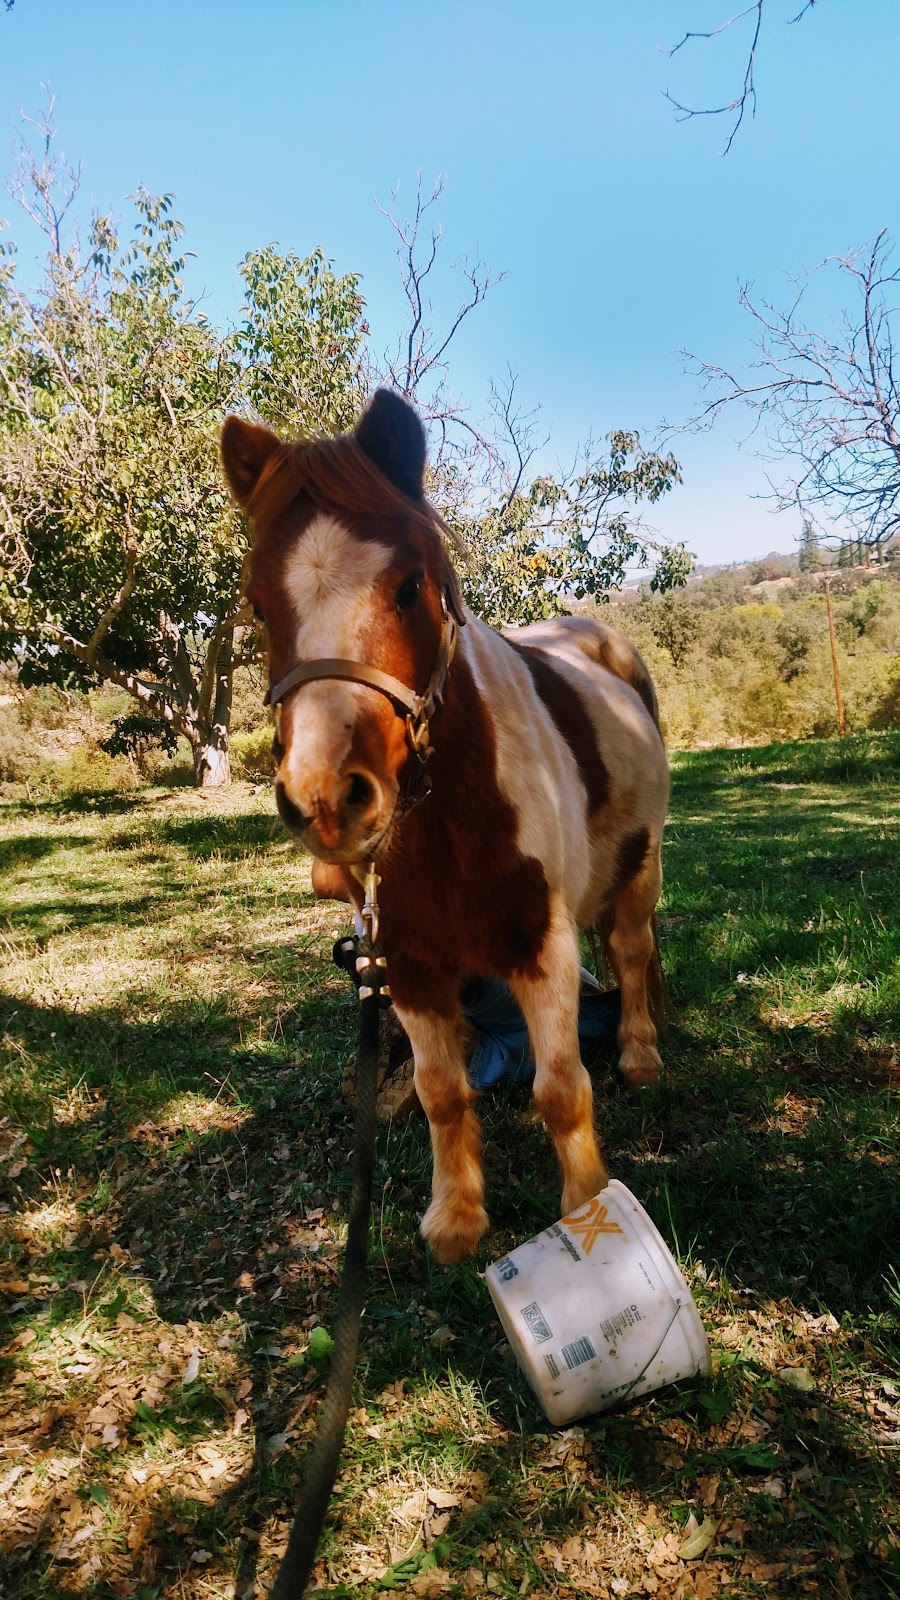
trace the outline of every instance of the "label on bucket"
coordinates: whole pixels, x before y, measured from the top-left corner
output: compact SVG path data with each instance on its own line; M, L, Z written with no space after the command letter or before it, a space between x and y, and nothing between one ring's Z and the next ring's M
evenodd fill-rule
M571 1343L561 1347L560 1353L567 1368L571 1370L596 1357L597 1352L589 1336L585 1335Z
M615 1345L620 1336L643 1319L637 1304L633 1303L619 1312L603 1320L600 1325L601 1331L605 1340L611 1345Z
M610 1218L608 1207L603 1203L601 1197L597 1196L593 1198L575 1213L562 1219L562 1223L555 1227L564 1227L579 1240L585 1256L589 1257L600 1235L617 1234L625 1238L624 1231L618 1222Z
M548 1341L553 1337L552 1332L537 1302L533 1302L522 1308L522 1316L532 1336L536 1343L543 1343Z

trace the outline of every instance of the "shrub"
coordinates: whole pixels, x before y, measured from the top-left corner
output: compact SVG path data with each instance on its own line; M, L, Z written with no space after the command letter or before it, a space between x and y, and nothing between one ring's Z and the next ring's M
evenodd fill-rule
M236 733L231 738L230 748L233 770L236 775L251 779L274 774L275 762L272 753L272 729L268 726L248 732Z
M42 759L39 742L23 721L19 704L11 698L4 697L6 703L0 704L0 784L23 784L27 782Z

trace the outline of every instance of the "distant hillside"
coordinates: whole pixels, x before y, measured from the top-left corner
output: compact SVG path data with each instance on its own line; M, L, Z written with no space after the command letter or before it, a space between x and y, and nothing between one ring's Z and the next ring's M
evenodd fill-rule
M665 736L672 747L752 743L829 736L838 728L823 572L801 572L797 556L772 555L761 560L699 569L682 591L654 596L646 584L635 584L597 611L631 636L647 660L658 684ZM876 567L829 568L839 669L848 730L900 728L900 559Z

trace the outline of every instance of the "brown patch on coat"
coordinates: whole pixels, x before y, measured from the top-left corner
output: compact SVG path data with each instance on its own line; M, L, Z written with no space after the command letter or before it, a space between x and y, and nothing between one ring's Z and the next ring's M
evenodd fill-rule
M656 1027L659 1038L668 1035L669 1004L658 934L657 918L655 911L651 916L651 928L653 939L653 953L647 969L648 1007L651 1019Z
M596 657L598 662L633 688L647 709L658 731L660 727L658 699L652 677L642 657L629 639L610 628L598 645Z
M528 667L537 693L575 757L587 793L588 813L591 817L607 803L609 796L609 774L597 746L594 726L578 691L545 651L533 645L525 644L503 636Z
M449 561L437 533L421 516L402 524L383 515L368 518L340 507L321 508L306 492L300 492L284 513L255 527L246 593L266 622L269 682L277 682L297 665L295 641L298 619L289 598L285 577L292 556L315 516L331 515L360 542L376 541L392 551L391 564L373 589L370 619L361 636L358 659L394 676L420 694L428 687L437 661L444 618L442 596L447 593ZM365 715L357 718L348 759L366 766L383 780L404 783L412 762L406 740L405 722L389 699L372 689ZM399 586L412 575L421 576L422 584L418 601L400 614L394 602ZM290 744L293 698L302 688L287 695L281 721L281 757Z
M653 946L646 972L648 1012L659 1036L664 1037L668 1031L669 1001L659 942L655 911L650 918ZM602 972L608 985L620 982L611 942L611 936L615 921L615 907L611 900L601 910L588 933L594 953L594 965L598 978ZM600 959L598 964L595 940L599 940Z
M449 672L445 700L432 722L434 753L427 768L433 784L431 795L404 820L380 865L382 934L389 965L392 991L401 1007L448 1016L456 1012L459 979L469 973L536 976L550 917L549 889L542 863L518 850L516 813L498 786L494 728L465 659L458 655Z

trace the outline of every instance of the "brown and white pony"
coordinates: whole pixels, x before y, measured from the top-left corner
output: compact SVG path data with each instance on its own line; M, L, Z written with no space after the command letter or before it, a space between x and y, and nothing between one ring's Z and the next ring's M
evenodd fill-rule
M564 1212L574 1211L608 1181L594 1126L591 1082L578 1054L579 927L602 926L621 989L620 1068L629 1084L655 1083L660 1063L647 992L659 972L652 918L661 887L660 846L668 794L668 776L653 687L642 659L622 634L580 616L497 632L464 609L436 515L424 497L425 435L416 413L399 396L379 390L351 435L290 443L232 416L223 429L223 460L233 494L250 515L254 536L246 594L267 627L271 681L281 702L276 727L276 803L286 825L320 861L346 867L377 858L381 928L395 1009L413 1044L417 1093L429 1120L434 1162L432 1200L421 1231L442 1263L468 1257L487 1228L479 1126L464 1063L458 995L468 975L497 975L511 985L527 1021L536 1065L534 1100L552 1136L562 1172ZM371 684L318 674L335 661L372 667L421 695L429 685L456 615L459 642L430 725L429 796L411 809L420 769L398 701ZM314 678L284 689L310 661ZM363 893L348 870L347 884L358 906Z

